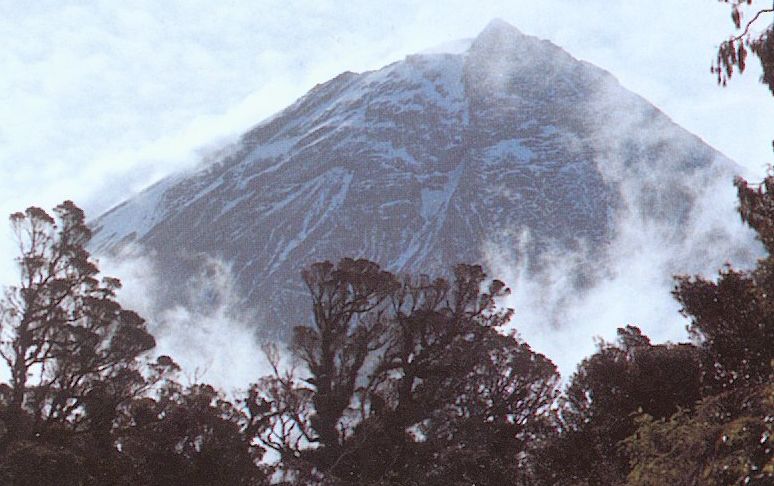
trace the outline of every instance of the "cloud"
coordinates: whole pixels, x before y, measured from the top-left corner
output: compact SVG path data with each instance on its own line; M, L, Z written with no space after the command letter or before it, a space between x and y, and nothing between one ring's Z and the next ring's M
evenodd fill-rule
M488 261L493 275L508 283L514 292L502 304L517 311L511 324L532 347L555 361L566 380L575 370L575 365L595 351L595 336L613 342L618 327L633 324L638 326L656 342L678 342L687 340L686 326L689 322L679 314L679 305L671 296L674 283L672 274L702 275L712 279L724 264L733 263L736 268L751 268L763 249L755 242L752 230L741 225L733 213L734 188L722 181L704 191L698 202L698 207L686 226L686 238L675 239L675 230L673 226L644 221L632 213L624 214L616 227L617 234L609 248L608 263L590 288L578 289L574 282L574 277L588 269L587 262L595 257L583 249L572 252L556 249L540 257L539 266L543 270L537 275L526 271L531 262L517 257L500 247L489 246Z
M192 305L167 307L157 300L163 280L156 272L153 257L139 247L128 246L115 258L102 258L99 263L103 274L119 277L124 285L117 297L125 308L136 311L148 321L149 329L156 339L157 345L153 352L158 355L169 355L182 367L183 383L205 382L216 386L234 397L272 370L261 349L253 317L246 313L235 311L240 307L236 304L237 294L233 287L233 277L227 264L215 259L206 260L201 273L186 283Z
M731 32L725 4L709 9L706 0L633 2L549 0L454 0L377 2L362 0L348 2L263 0L221 3L199 0L154 1L84 3L75 1L15 3L0 1L0 105L0 194L0 216L33 204L49 208L67 198L77 201L93 217L167 174L197 165L205 152L218 147L285 106L313 86L347 70L373 70L409 54L453 39L474 37L493 17L501 17L527 33L549 39L574 55L611 71L625 86L647 97L681 124L747 167L755 178L770 160L771 121L774 117L774 102L757 80L759 68L752 62L749 72L721 91L707 72L715 44ZM7 230L0 224L0 282L12 282L14 247ZM611 325L587 323L583 335L608 332ZM213 322L203 318L199 336L213 340L207 330ZM169 322L191 318L182 312L161 317Z
M515 252L494 243L485 244L485 254L493 275L509 283L514 292L503 304L516 310L512 325L529 344L556 362L565 380L570 377L581 360L595 351L595 337L613 342L618 327L633 324L638 326L656 342L686 341L688 320L679 313L680 307L671 295L675 275L700 275L712 279L724 265L730 264L739 269L751 269L764 252L752 229L742 224L736 209L736 191L731 182L735 168L725 159L719 158L706 167L692 170L687 164L697 147L694 138L684 136L669 123L654 119L641 103L612 102L608 92L604 90L598 93L598 102L611 104L601 111L612 114L615 123L603 125L593 136L599 149L596 165L607 182L618 187L621 203L613 219L613 240L601 252L581 240L577 250L555 247L538 256L537 264L523 257L528 253L520 248ZM660 141L669 141L669 150L658 157L632 161L632 146L646 148L645 153L660 145ZM577 286L577 277L592 272L592 283L589 287ZM524 248L529 246L529 232L524 232L518 239ZM527 269L540 268L538 274Z

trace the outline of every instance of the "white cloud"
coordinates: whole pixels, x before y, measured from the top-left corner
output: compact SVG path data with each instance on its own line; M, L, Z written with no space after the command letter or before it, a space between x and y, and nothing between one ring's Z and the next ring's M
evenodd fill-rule
M672 275L703 275L712 279L724 264L733 263L735 268L750 268L763 252L759 245L753 244L754 232L741 224L733 210L734 190L721 183L700 189L698 208L684 227L685 237L676 237L674 227L645 221L634 213L624 213L617 225L616 238L609 247L609 264L589 289L577 289L572 280L582 271L590 253L585 250L570 252L566 250L549 252L541 258L538 266L544 270L537 277L527 272L528 262L497 246L488 247L488 259L493 275L509 284L513 293L501 303L516 310L511 326L537 351L545 354L556 363L565 379L569 378L581 360L595 351L595 338L600 337L607 341L615 341L617 328L630 324L638 326L655 342L685 342L688 338L686 328L688 321L679 314L679 304L670 296L675 284Z
M493 275L509 283L515 292L503 304L517 310L512 325L529 344L555 361L565 379L571 377L577 363L595 351L595 336L614 342L617 328L630 324L637 325L656 342L687 340L686 319L680 315L678 302L671 297L675 275L701 275L713 279L724 265L730 264L739 269L752 268L764 252L753 230L742 223L736 210L736 194L726 162L717 161L709 167L693 171L675 169L673 161L660 160L631 165L630 143L646 147L658 140L669 140L670 149L683 156L691 153L693 140L679 135L671 126L651 120L647 112L638 112L638 104L618 105L605 111L615 113L616 123L606 125L593 135L601 149L596 164L606 181L619 185L622 205L613 222L613 241L601 251L606 257L600 259L600 248L591 248L582 241L578 251L556 248L539 257L537 265L524 260L525 251L514 252L490 243L485 250ZM589 289L575 284L576 276L589 274L590 270L596 274ZM681 206L688 199L692 208L679 223L674 222L682 213ZM611 98L604 93L599 93L601 104ZM538 268L543 271L536 276L526 268ZM662 202L657 208L652 205L653 199ZM526 245L529 233L520 238Z
M345 70L371 70L409 54L454 39L475 36L492 17L501 17L529 34L547 38L577 56L611 71L626 86L654 102L676 121L749 168L754 177L760 177L764 165L770 161L774 100L758 81L757 65L723 91L716 87L708 69L717 43L731 32L726 5L712 5L705 0L632 2L549 0L538 2L523 0L372 1L356 0L345 3L312 0L215 2L200 0L113 2L52 1L28 3L0 0L0 173L0 216L33 204L49 208L66 198L74 199L93 216L163 175L197 164L202 149L225 142L285 106L313 86ZM0 225L0 281L11 282L13 246L7 230Z
M4 109L0 115L0 164L6 175L2 189L17 204L57 202L64 197L73 197L97 211L121 198L123 191L105 196L103 187L131 176L128 191L195 161L194 148L225 136L233 136L291 102L308 88L342 71L373 69L412 52L453 39L474 36L492 17L503 17L527 33L549 38L575 55L612 71L626 85L655 102L678 121L736 159L758 170L769 160L768 130L774 107L764 87L758 85L756 67L725 90L717 89L708 71L714 45L731 31L725 6L708 7L705 0L686 1L678 8L666 0L645 3L591 1L582 3L557 0L536 3L524 0L375 3L359 0L342 7L331 2L232 2L223 5L204 2L134 2L130 4L65 2L6 7L0 21L3 46L0 88Z
M164 283L157 273L152 257L139 248L129 246L116 258L104 258L98 263L105 274L120 276L123 286L117 295L122 305L137 312L148 320L149 331L156 337L157 345L153 352L156 355L169 355L182 367L183 383L210 383L234 396L239 396L249 385L270 372L269 364L261 350L254 319L245 313L235 311L237 294L233 288L233 277L227 264L213 259L203 265L203 273L185 283L193 303L201 301L201 305L166 307L156 299Z

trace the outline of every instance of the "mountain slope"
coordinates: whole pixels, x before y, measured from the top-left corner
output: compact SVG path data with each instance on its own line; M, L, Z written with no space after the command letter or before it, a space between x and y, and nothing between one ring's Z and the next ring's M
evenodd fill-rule
M536 262L545 248L592 248L587 275L604 266L606 246L614 236L616 216L625 210L675 226L675 238L680 238L680 224L692 211L696 188L734 171L733 164L674 123L646 101L621 87L609 73L574 58L551 43L527 36L502 21L493 21L463 52L418 54L374 72L346 73L318 86L288 108L247 132L225 157L191 174L180 174L164 180L94 221L94 251L115 252L132 241L153 252L165 280L163 301L172 302L202 298L187 295L186 283L212 256L229 264L247 307L256 309L263 329L283 331L307 316L299 270L313 261L349 256L369 258L396 272L440 272L457 262L482 262L485 245L519 248ZM520 238L525 229L530 239Z

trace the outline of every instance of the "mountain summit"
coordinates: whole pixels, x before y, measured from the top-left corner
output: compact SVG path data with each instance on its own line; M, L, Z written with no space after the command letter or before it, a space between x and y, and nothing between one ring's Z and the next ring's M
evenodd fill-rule
M458 262L483 262L486 248L518 249L518 255L537 261L546 248L573 249L582 246L594 249L588 272L603 265L607 246L617 232L616 222L621 212L637 212L644 220L674 225L676 238L680 238L680 223L693 212L696 191L719 177L729 177L735 166L638 96L624 89L608 72L574 58L550 42L527 36L503 21L495 19L463 52L417 54L373 72L344 73L312 90L289 107L250 130L221 159L190 174L172 175L95 220L93 250L114 253L130 242L144 246L157 260L167 301L186 300L186 283L211 257L228 263L247 306L258 310L265 329L280 329L307 317L299 271L311 262L348 256L372 259L391 271L438 273Z
M500 18L496 18L491 20L478 36L479 41L482 39L494 38L497 44L503 45L521 38L525 37L523 33L516 27Z

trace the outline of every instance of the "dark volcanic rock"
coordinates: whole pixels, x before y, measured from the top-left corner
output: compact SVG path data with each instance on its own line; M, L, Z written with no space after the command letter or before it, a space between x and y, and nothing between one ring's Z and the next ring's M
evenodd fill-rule
M370 258L393 272L446 272L455 262L482 262L482 245L489 242L516 248L519 232L528 228L531 237L525 251L537 257L546 246L573 248L581 242L594 250L588 271L603 265L606 246L615 232L615 215L622 210L642 211L643 217L673 222L679 239L679 223L692 209L691 189L686 182L729 175L733 165L638 96L622 88L608 72L575 59L552 43L524 35L502 21L494 21L461 53L417 54L372 73L346 73L318 86L288 108L246 133L228 155L196 172L169 177L94 221L94 251L113 252L132 240L152 251L162 272L167 301L186 300L186 279L198 270L205 254L228 262L247 306L258 310L263 330L284 330L308 316L300 269L311 262L348 256ZM622 190L629 179L641 180L640 207L634 207Z

